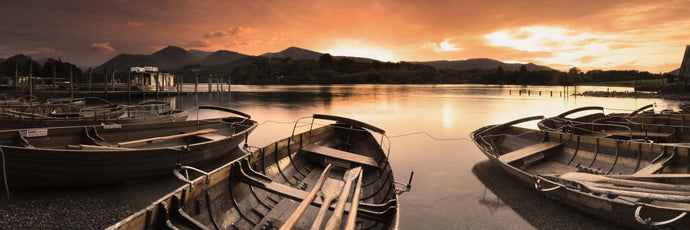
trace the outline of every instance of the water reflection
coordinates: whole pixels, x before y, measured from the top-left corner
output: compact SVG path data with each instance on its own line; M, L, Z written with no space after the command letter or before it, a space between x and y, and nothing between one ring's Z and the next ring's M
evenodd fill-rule
M495 197L495 199L487 198L487 195L483 195L478 199L480 204L488 209L492 214L496 213L499 208L509 208L513 210L533 226L538 229L563 229L572 228L576 225L578 229L626 229L591 217L564 206L554 200L550 200L536 191L525 186L516 181L509 175L488 160L485 160L474 165L471 171L490 191Z
M485 125L501 123L532 115L554 116L564 111L583 106L604 106L607 113L621 108L630 111L654 102L660 109L676 106L680 103L661 99L574 97L558 92L568 91L573 94L574 88L543 86L453 85L338 85L256 86L232 85L232 93L218 93L182 96L175 101L181 109L190 109L201 103L227 107L250 114L260 125L248 139L249 145L262 146L290 135L295 119L318 113L339 115L363 121L384 129L391 138L391 164L398 180L407 180L410 171L415 171L413 190L401 197L401 229L422 229L431 226L436 229L477 229L574 228L568 225L589 228L605 228L600 225L588 225L589 217L580 215L511 180L509 176L487 163L480 163L487 159L467 138L469 133ZM606 87L578 87L576 91L597 90L606 90ZM404 135L422 131L445 141L434 140L425 135ZM517 90L529 90L536 93L519 95ZM633 89L612 87L608 90L624 91ZM536 124L524 124L531 128L536 128ZM205 115L214 116L223 115L210 113Z

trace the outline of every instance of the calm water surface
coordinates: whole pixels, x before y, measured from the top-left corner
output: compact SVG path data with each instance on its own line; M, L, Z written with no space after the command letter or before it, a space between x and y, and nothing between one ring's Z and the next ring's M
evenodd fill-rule
M585 106L603 106L606 112L627 112L652 103L656 104L656 109L678 108L679 102L656 99L612 98L559 96L565 89L561 87L537 87L478 85L348 85L326 86L245 86L233 85L231 95L208 94L181 98L173 101L179 108L192 108L196 104L209 104L226 106L248 113L261 124L249 138L248 143L254 146L262 146L291 135L294 120L316 113L339 115L357 119L377 126L387 131L392 147L390 159L397 181L406 182L411 171L415 172L412 191L401 196L401 229L533 229L563 229L567 228L590 229L611 229L616 227L582 214L547 199L530 189L515 182L496 167L488 163L487 159L468 138L469 133L485 125L501 123L524 117L536 115L553 116L570 109ZM590 90L632 91L632 88L596 87L567 88L569 94ZM201 117L218 114L201 113ZM522 95L518 95L518 90L524 90ZM537 128L533 123L526 126ZM185 90L194 90L188 86Z

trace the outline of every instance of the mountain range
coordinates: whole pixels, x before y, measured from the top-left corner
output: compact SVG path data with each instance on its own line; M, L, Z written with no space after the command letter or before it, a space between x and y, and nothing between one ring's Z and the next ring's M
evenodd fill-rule
M201 66L202 68L213 69L213 66L224 65L253 56L226 50L221 50L213 52L197 50L186 50L182 48L174 46L169 46L150 55L134 54L121 54L111 59L94 69L94 73L102 73L107 66L108 70L122 71L134 66L158 66L161 70L170 71L175 71L191 66ZM440 61L410 62L432 66L438 69L446 69L463 71L473 69L492 69L500 66L507 71L515 71L524 65L527 70L554 70L551 68L531 63L526 64L512 63L506 63L491 59L484 58L448 61ZM290 47L279 52L262 54L258 57L275 58L290 58L296 60L307 59L318 60L324 53L317 52L297 47ZM373 59L357 57L333 56L334 59L348 58L360 62L371 62L376 61Z

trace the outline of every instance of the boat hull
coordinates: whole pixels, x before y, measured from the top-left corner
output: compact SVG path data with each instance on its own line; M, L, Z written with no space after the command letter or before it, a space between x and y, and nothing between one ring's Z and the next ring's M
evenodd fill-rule
M626 175L641 171L646 166L650 166L653 159L659 152L671 150L667 147L642 143L633 143L617 140L533 130L510 127L513 132L501 132L517 140L494 140L498 142L509 142L512 146L519 145L528 146L532 144L549 141L562 143L563 148L536 161L549 162L556 162L560 161L562 165L577 165L577 167L563 168L555 168L556 164L529 163L532 165L510 165L499 157L520 147L504 151L501 143L488 145L482 138L484 132L498 126L486 126L475 131L471 135L477 146L493 164L497 165L503 170L522 184L533 189L551 199L555 200L580 211L613 223L636 229L649 229L650 225L671 229L687 229L690 224L690 219L683 214L690 211L690 206L686 203L679 203L630 198L625 196L609 195L592 192L560 179L559 175L574 171L587 171L587 167L593 166L598 169L602 168L606 170L588 172L598 175ZM678 168L687 170L687 163L681 164L676 162L688 162L688 148L674 148L673 150L677 157L664 171L671 173ZM597 153L588 157L575 155L586 155L589 151ZM638 159L638 167L635 167L635 159ZM587 160L577 159L581 157ZM629 169L626 165L632 165Z
M118 183L136 181L172 173L176 166L180 164L196 166L207 163L228 154L241 143L256 126L256 122L247 119L241 123L245 126L235 132L228 132L233 126L220 119L179 122L165 122L123 125L81 126L0 131L0 149L3 156L5 181L10 189L27 188L66 187ZM198 136L188 136L166 140L153 140L134 147L110 147L122 143L132 141L204 130L217 130L214 134L224 138L212 139L203 139ZM96 143L92 139L89 144L85 139L92 138L97 136L111 144L93 147ZM20 145L16 142L23 142L26 146Z
M172 227L222 229L277 229L284 224L297 205L305 199L308 191L312 190L316 178L324 169L321 159L314 159L304 152L307 146L314 144L333 144L335 140L344 137L334 126L325 126L275 142L248 154L244 157L220 167L194 180L156 201L152 205L109 227L108 229L162 229ZM398 229L398 194L393 183L392 171L383 152L371 135L366 135L354 135L352 139L359 143L367 142L365 145L353 144L353 151L374 151L372 157L379 160L378 167L364 169L362 190L356 220L356 229ZM299 229L309 228L322 202L318 197L311 202L303 216L295 227ZM347 218L352 202L346 202L344 218ZM335 174L330 177L342 176L345 169L335 169ZM333 202L328 213L332 212L336 202ZM378 151L372 150L374 146L379 147Z

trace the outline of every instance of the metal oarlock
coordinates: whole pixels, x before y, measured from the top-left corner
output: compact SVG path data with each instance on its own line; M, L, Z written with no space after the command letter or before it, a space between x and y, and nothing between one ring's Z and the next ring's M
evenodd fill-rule
M411 189L411 183L414 175L414 171L411 171L409 179L407 184L395 181L393 182L396 187L395 189L395 193L398 195L403 194L401 193L409 192Z
M677 216L671 219L665 221L653 222L650 217L644 218L644 219L640 217L640 213L642 208L644 205L640 205L639 207L638 205L635 211L635 217L636 221L642 224L650 226L661 226L665 225L670 224L684 217L687 213L688 212L683 212Z

